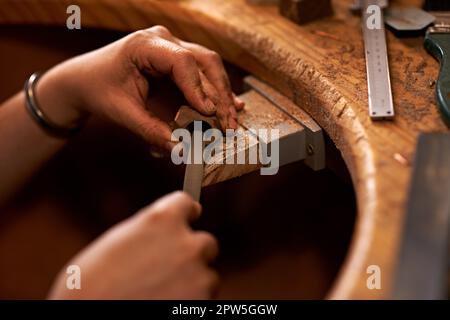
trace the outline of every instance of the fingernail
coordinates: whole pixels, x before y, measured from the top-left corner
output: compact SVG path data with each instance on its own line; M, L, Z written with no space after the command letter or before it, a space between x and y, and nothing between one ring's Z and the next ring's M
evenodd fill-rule
M239 98L240 97L234 96L234 100L235 104L239 107L241 107L245 105L245 104L246 103Z
M205 107L206 111L210 114L212 114L216 113L217 107L214 103L210 98L207 98L205 103Z
M221 127L222 131L226 133L226 130L230 128L229 125L229 120L227 116L226 116L220 120Z
M237 129L237 122L235 118L233 117L229 117L229 122L228 120L229 128L233 129Z

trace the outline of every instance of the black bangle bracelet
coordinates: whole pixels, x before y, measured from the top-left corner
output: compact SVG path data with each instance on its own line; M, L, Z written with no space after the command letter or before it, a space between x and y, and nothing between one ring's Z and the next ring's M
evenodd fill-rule
M24 88L26 100L26 107L33 119L39 124L41 128L45 130L48 134L58 138L68 138L72 136L81 130L83 126L82 124L74 127L68 128L60 126L52 122L42 111L39 107L37 101L36 102L35 86L41 74L38 72L32 74L26 82Z

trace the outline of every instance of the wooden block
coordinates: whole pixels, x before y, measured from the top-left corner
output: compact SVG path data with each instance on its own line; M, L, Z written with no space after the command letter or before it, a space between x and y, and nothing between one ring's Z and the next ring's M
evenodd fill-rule
M252 134L247 130L270 129L279 129L280 134L278 139L280 156L280 166L293 162L301 160L306 157L305 144L306 137L304 127L300 124L281 111L270 102L254 90L252 90L239 96L246 104L245 109L238 114L239 129L241 129L246 143L241 148L233 149L236 148L235 143L227 143L224 148L224 152L216 156L212 163L205 165L204 186L210 185L233 178L258 170L263 166L261 163L253 164L237 164L227 164L227 158L232 157L245 156L245 160L249 159L249 154L264 143L264 148L271 148L272 139ZM232 154L227 156L226 150L235 150Z
M331 0L281 0L280 5L280 13L284 16L298 24L305 24L314 20L329 16L333 14L333 12L331 4Z
M213 156L212 160L204 165L203 187L237 177L258 170L264 166L260 161L258 149L262 147L271 150L275 137L261 135L260 129L278 129L279 135L277 140L279 144L279 166L306 159L306 135L304 127L298 122L276 107L268 100L253 89L239 96L246 104L245 109L238 114L238 122L239 126L234 140L224 138L223 152ZM195 120L204 120L216 128L217 122L213 117L206 117L188 107L182 107L178 113L175 121L179 127L186 127ZM255 162L249 162L251 154L258 155ZM238 162L237 159L244 159L244 164ZM253 134L249 129L255 130ZM242 141L241 145L236 143Z
M250 153L255 152L259 146L258 138L248 133L245 128L239 125L238 130L239 137L245 141L243 145L240 146L236 146L235 142L225 141L224 142L223 152L214 156L211 160L211 162L206 164L204 170L203 186L211 185L220 182L232 179L257 170L261 168L262 164L259 162L255 164L249 164L248 160ZM236 161L232 164L228 164L230 159L236 160L239 157L244 157L246 160L246 164L237 164Z
M176 125L176 127L181 128L187 128L192 122L196 120L205 122L209 124L209 126L214 128L218 127L218 123L216 118L212 116L206 116L201 114L195 110L190 107L186 106L181 106L176 115L174 121Z
M234 141L224 139L223 152L217 154L206 164L201 168L203 171L203 180L202 185L205 186L228 180L262 168L262 163L257 163L252 165L248 164L249 154L258 148L259 143L257 138L246 131L246 129L239 125L237 132L245 143L236 147ZM202 115L188 106L182 106L175 117L175 126L181 128L187 128L193 121L198 120L206 122L213 128L218 128L218 123L216 117L209 117ZM245 157L247 165L237 164L227 164L231 158L236 159L239 157ZM185 186L188 182L186 179L192 179L185 176ZM187 175L192 175L188 171L192 168L187 168ZM200 166L198 166L199 170L193 169L193 171L200 172ZM187 165L196 168L196 165Z

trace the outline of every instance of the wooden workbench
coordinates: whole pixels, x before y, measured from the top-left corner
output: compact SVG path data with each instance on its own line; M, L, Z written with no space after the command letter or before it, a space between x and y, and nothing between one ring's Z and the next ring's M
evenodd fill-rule
M341 153L350 171L357 197L358 216L353 240L346 259L329 297L342 299L351 298L388 298L394 273L398 247L404 216L404 210L416 140L418 132L447 131L437 111L434 89L430 82L437 78L438 64L420 45L407 44L388 34L392 82L395 106L397 115L394 121L373 123L368 116L366 73L360 21L348 11L349 1L334 1L335 16L300 27L278 15L276 8L268 6L261 7L248 5L244 0L170 0L166 1L148 0L81 0L73 1L51 0L0 0L0 24L23 24L66 25L66 9L69 4L79 4L82 9L82 26L128 31L145 28L155 24L165 25L175 34L184 39L202 44L220 53L225 59L266 81L289 97L299 106L308 112L329 135ZM379 265L382 273L382 290L368 290L366 284L368 276L366 270L369 265ZM419 0L404 1L399 2L418 4Z

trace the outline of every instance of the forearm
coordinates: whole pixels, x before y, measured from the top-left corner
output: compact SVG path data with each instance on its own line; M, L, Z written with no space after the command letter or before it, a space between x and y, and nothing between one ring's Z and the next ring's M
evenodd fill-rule
M33 120L25 106L25 94L21 92L9 99L0 106L0 205L2 205L22 187L39 168L64 146L66 140L53 137L48 134ZM40 81L36 91L40 106L44 112L56 122L64 124L70 122L71 116L69 112L65 110L64 101L57 96L59 89L52 86L53 78L51 74L43 77Z

